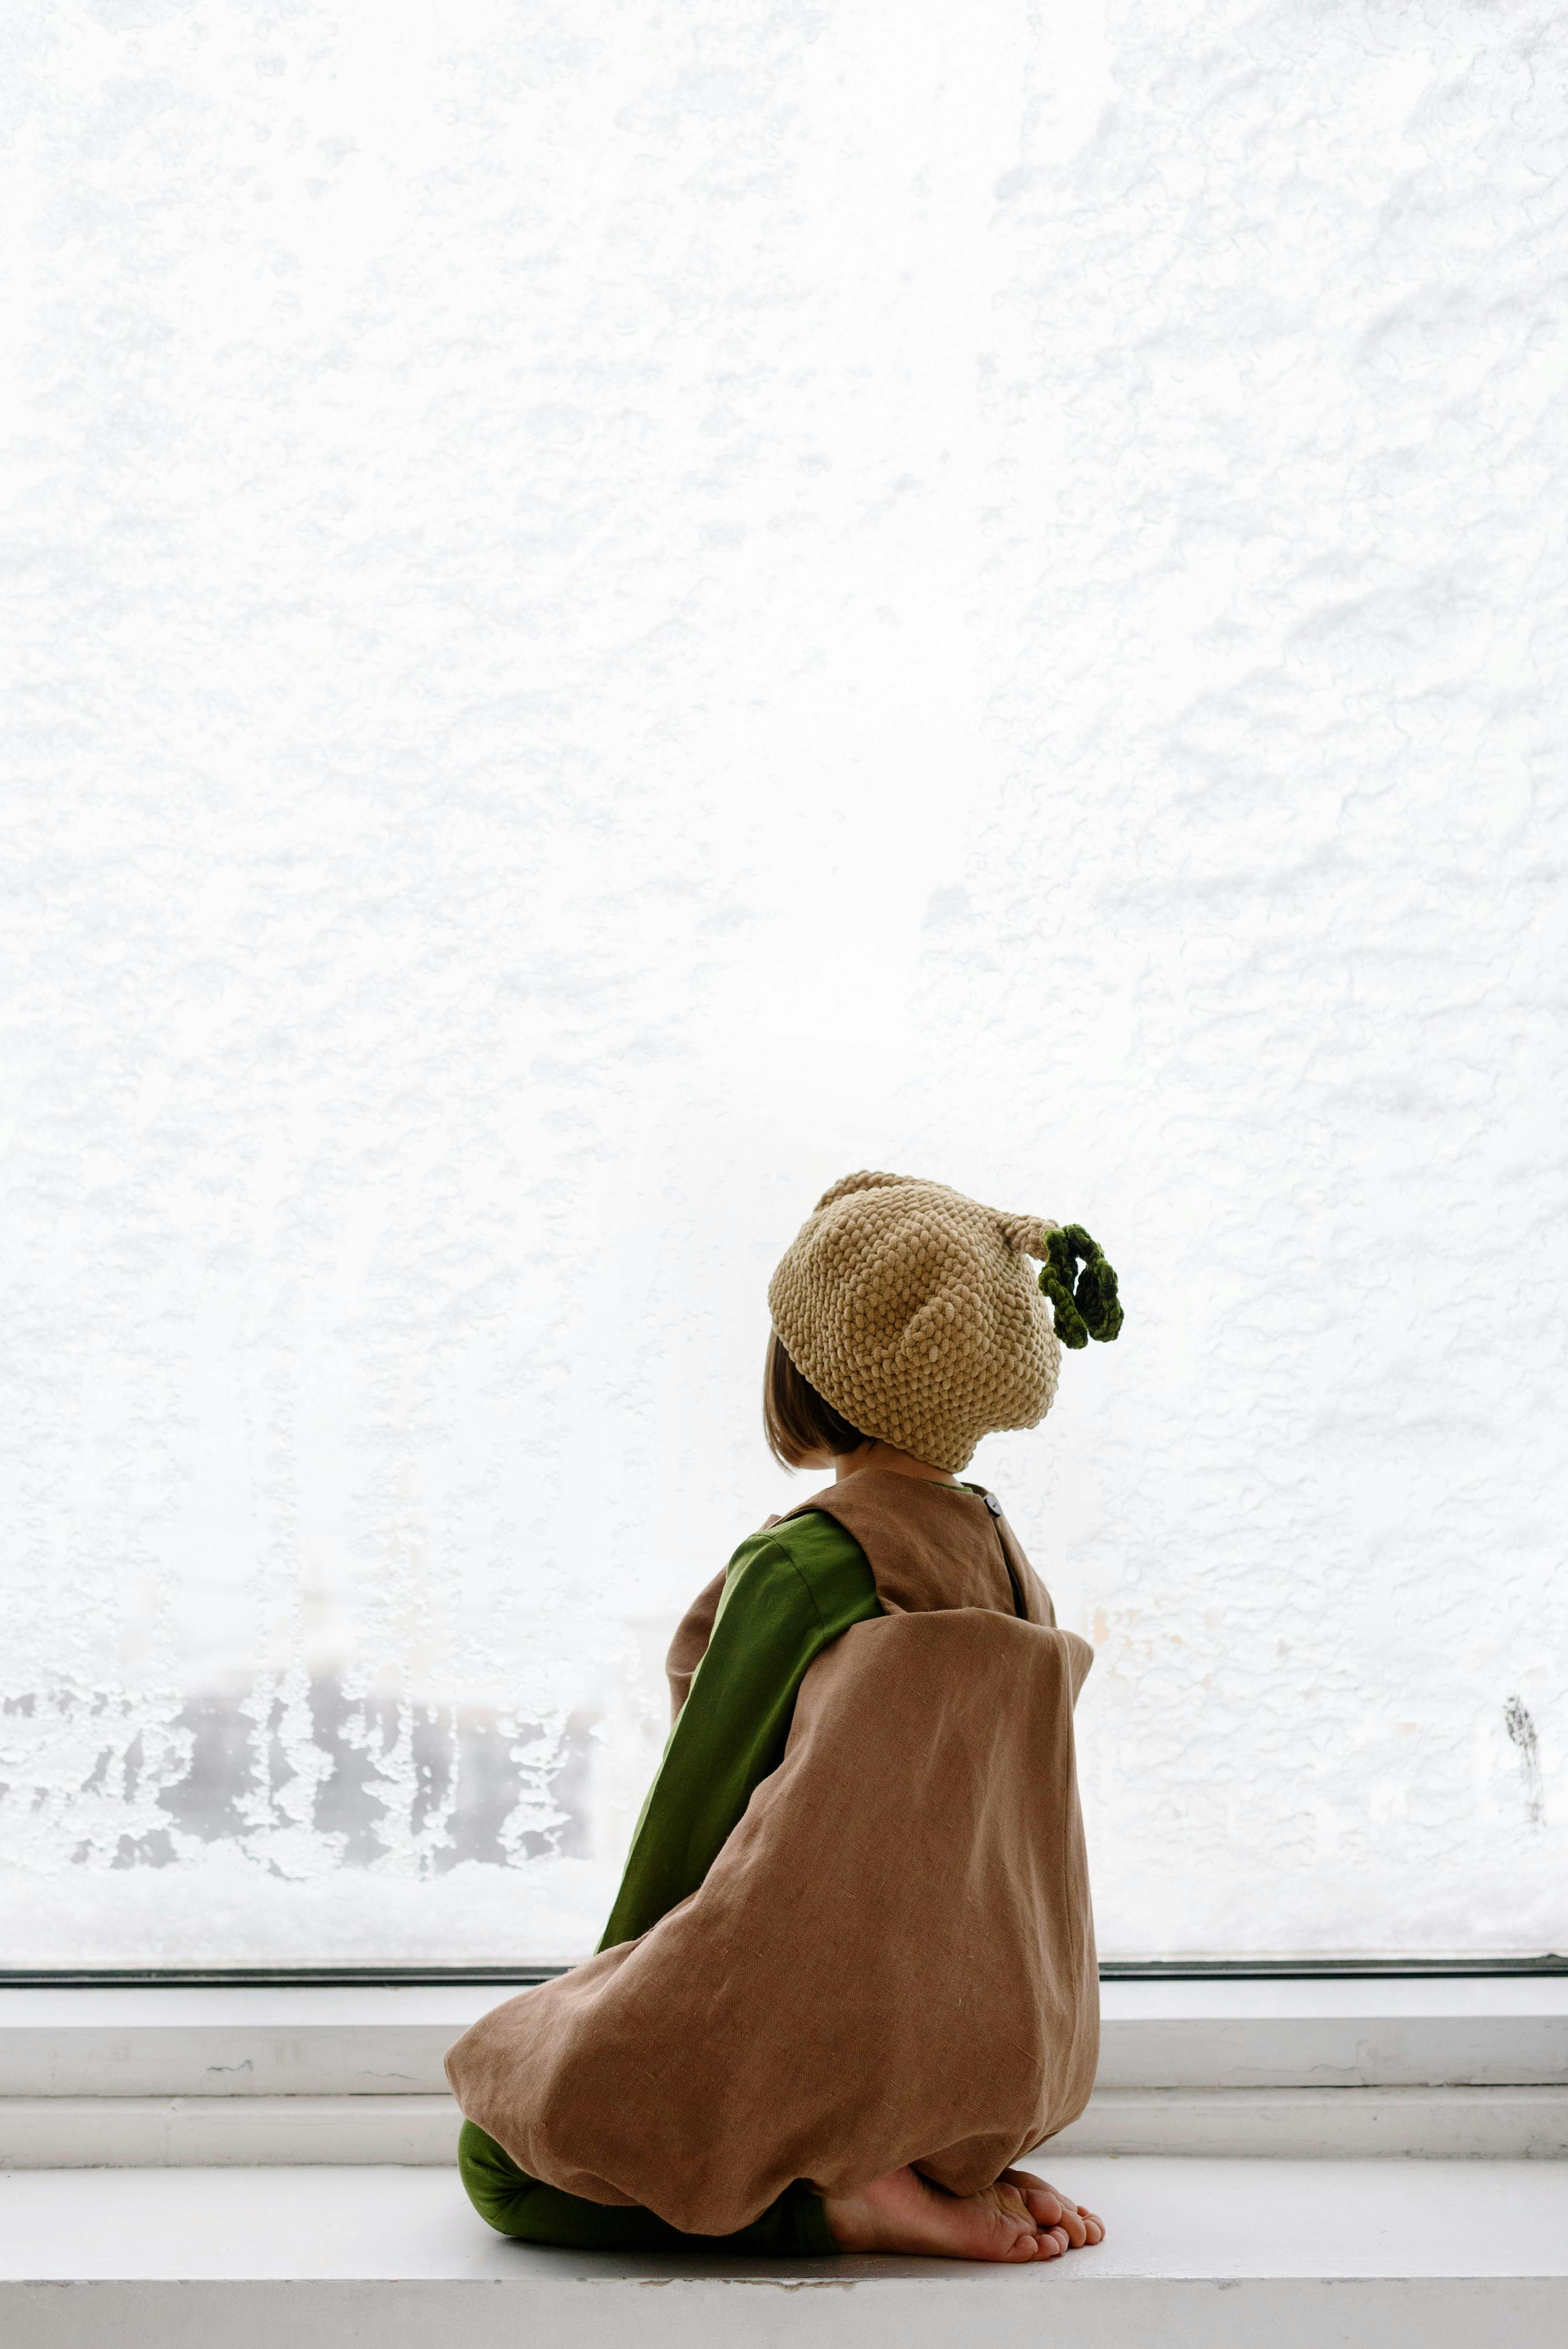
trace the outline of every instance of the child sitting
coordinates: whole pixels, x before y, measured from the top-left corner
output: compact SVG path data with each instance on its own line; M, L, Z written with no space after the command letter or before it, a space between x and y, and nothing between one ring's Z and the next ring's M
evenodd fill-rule
M992 1212L942 1185L869 1172L846 1177L826 1194L774 1274L764 1406L769 1444L786 1466L835 1468L835 1483L746 1540L678 1628L668 1661L675 1721L598 1953L566 1976L512 1998L464 2033L446 2063L465 2120L459 2165L475 2207L503 2233L577 2250L703 2246L744 2253L912 2252L1015 2262L1101 2240L1100 2220L1015 2163L1084 2109L1097 2059L1097 1973L1074 1754L1072 1708L1093 1654L1064 1630L992 1494L958 1477L985 1432L1035 1425L1054 1400L1062 1346L1115 1338L1122 1321L1114 1272L1082 1228Z

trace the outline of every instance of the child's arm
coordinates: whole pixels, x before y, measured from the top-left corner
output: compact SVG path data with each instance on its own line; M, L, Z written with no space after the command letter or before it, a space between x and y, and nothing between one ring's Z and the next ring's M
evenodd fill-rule
M724 1569L705 1586L677 1628L666 1659L666 1673L670 1697L672 1727L685 1703L696 1669L701 1662L711 1640L717 1612L724 1593L728 1569Z
M636 1830L620 1889L599 1947L603 1950L639 1936L697 1889L758 1785L783 1757L800 1682L820 1651L852 1624L880 1611L874 1579L859 1545L832 1520L814 1512L744 1542L732 1559L708 1648L694 1675Z

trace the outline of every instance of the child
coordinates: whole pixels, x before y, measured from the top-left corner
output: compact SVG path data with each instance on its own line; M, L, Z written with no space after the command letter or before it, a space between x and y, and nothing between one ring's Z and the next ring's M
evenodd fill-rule
M745 1541L681 1622L668 1663L676 1721L597 1955L565 1976L511 1999L472 2027L448 2054L447 2073L465 2116L459 2166L475 2207L501 2232L578 2250L708 2247L748 2254L881 2251L1008 2261L1049 2258L1103 2237L1100 2220L1013 2163L1084 2109L1096 2068L1097 1977L1074 1756L1072 1708L1092 1654L1055 1617L992 1495L957 1478L984 1433L1037 1424L1055 1393L1061 1346L1115 1338L1122 1321L1114 1272L1082 1228L995 1213L940 1185L862 1172L827 1191L774 1274L764 1412L770 1447L786 1466L835 1468L835 1483Z

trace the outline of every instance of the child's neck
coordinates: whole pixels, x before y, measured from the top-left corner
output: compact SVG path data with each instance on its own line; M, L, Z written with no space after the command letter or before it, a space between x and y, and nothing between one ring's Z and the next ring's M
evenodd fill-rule
M852 1454L837 1455L835 1460L835 1482L841 1483L867 1471L881 1471L951 1485L958 1481L951 1472L919 1459L891 1444L878 1440L867 1444Z

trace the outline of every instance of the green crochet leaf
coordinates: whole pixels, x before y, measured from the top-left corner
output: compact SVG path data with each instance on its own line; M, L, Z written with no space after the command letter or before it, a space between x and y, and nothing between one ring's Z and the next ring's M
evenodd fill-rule
M1047 1235L1047 1261L1039 1277L1038 1287L1052 1303L1056 1335L1069 1350L1082 1350L1092 1337L1104 1343L1116 1340L1125 1319L1118 1297L1116 1274L1098 1246L1082 1226L1070 1225Z
M1062 1344L1072 1350L1083 1349L1088 1343L1088 1331L1074 1300L1073 1287L1076 1258L1066 1231L1055 1230L1047 1235L1047 1260L1039 1276L1038 1287L1051 1302L1056 1334Z

